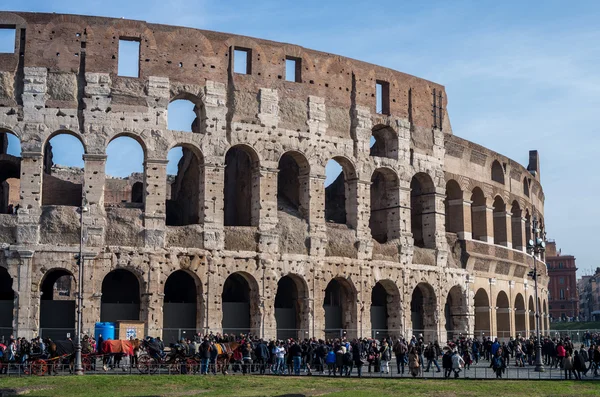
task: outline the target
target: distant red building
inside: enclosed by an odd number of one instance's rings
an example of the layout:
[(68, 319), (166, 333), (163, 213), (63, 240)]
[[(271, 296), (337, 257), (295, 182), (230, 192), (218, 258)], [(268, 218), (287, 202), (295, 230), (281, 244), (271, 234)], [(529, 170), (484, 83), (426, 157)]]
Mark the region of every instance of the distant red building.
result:
[(549, 314), (553, 321), (566, 321), (570, 319), (578, 319), (579, 315), (579, 300), (576, 275), (577, 270), (575, 257), (571, 255), (562, 255), (560, 250), (557, 251), (555, 241), (548, 241), (546, 249), (546, 263), (548, 268), (549, 282), (549, 298), (548, 302), (549, 308)]

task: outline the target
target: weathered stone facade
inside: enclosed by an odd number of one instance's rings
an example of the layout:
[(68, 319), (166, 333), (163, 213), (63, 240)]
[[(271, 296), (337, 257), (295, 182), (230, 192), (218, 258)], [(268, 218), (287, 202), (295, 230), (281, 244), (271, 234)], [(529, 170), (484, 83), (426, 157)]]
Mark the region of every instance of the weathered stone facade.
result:
[[(79, 219), (76, 206), (44, 205), (44, 144), (59, 132), (76, 136), (84, 145), (84, 192), (90, 211), (83, 214), (84, 254), (84, 329), (91, 329), (111, 304), (123, 304), (103, 282), (121, 268), (136, 276), (126, 288), (137, 296), (128, 307), (146, 324), (148, 333), (159, 334), (166, 325), (167, 279), (181, 269), (194, 280), (195, 327), (175, 326), (216, 332), (237, 327), (274, 338), (278, 330), (277, 308), (293, 308), (294, 336), (320, 336), (345, 330), (350, 335), (425, 333), (427, 338), (444, 339), (457, 333), (504, 337), (533, 330), (531, 299), (534, 283), (526, 281), (532, 258), (524, 253), (531, 215), (542, 219), (544, 198), (536, 152), (532, 152), (528, 167), (452, 134), (444, 86), (385, 68), (297, 46), (220, 33), (127, 20), (66, 15), (1, 12), (0, 25), (15, 27), (15, 54), (0, 54), (0, 132), (15, 134), (21, 141), (22, 158), (0, 153), (0, 167), (12, 167), (3, 178), (20, 178), (20, 207), (16, 215), (0, 215), (0, 264), (12, 279), (14, 295), (12, 331), (28, 338), (41, 331), (43, 281), (57, 269), (78, 279)], [(120, 135), (135, 138), (145, 151), (142, 208), (111, 208), (106, 202), (105, 147)], [(175, 210), (193, 214), (179, 219), (176, 226), (167, 226), (167, 152), (178, 145), (186, 149), (188, 176)], [(197, 116), (192, 133), (167, 130), (167, 106), (178, 98), (195, 102)], [(121, 77), (117, 72), (119, 38), (140, 41), (139, 78)], [(326, 163), (333, 158), (344, 168), (341, 178), (326, 189), (324, 185)], [(235, 48), (247, 51), (249, 75), (233, 72)], [(239, 313), (224, 304), (226, 299), (249, 309), (249, 318), (231, 322), (222, 313)], [(376, 86), (381, 81), (387, 86), (384, 115), (376, 112)], [(285, 81), (285, 60), (300, 61), (296, 81)], [(543, 263), (540, 296), (547, 296), (547, 274)], [(546, 301), (540, 302), (547, 321)]]

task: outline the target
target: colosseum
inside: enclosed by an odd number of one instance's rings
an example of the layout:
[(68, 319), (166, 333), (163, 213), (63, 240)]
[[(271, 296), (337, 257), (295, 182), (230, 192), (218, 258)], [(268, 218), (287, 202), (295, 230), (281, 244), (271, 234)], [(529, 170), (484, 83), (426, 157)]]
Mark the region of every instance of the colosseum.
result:
[[(75, 330), (78, 285), (81, 275), (83, 332), (93, 332), (95, 322), (140, 322), (145, 333), (170, 339), (194, 332), (249, 332), (266, 337), (422, 335), (431, 340), (468, 335), (505, 338), (533, 333), (536, 310), (534, 284), (526, 273), (536, 264), (525, 248), (536, 216), (543, 236), (544, 193), (541, 186), (538, 153), (530, 150), (527, 166), (454, 135), (447, 110), (448, 98), (442, 85), (379, 66), (294, 45), (228, 34), (121, 19), (55, 14), (0, 12), (0, 27), (15, 43), (0, 58), (0, 323), (2, 335), (65, 337)], [(134, 139), (143, 151), (143, 172), (118, 179), (106, 173), (107, 145), (122, 136)], [(62, 133), (77, 138), (83, 149), (83, 168), (60, 167), (53, 163), (51, 140)], [(191, 101), (195, 118), (189, 132), (168, 129), (169, 105), (176, 100)], [(548, 329), (547, 275), (543, 254), (539, 255), (539, 303), (542, 329)], [(120, 45), (134, 48), (135, 68), (128, 76), (120, 70)], [(182, 151), (175, 176), (167, 175), (167, 155), (175, 147)], [(326, 186), (326, 165), (333, 159), (343, 171)], [(20, 153), (7, 150), (13, 140), (20, 143)]]

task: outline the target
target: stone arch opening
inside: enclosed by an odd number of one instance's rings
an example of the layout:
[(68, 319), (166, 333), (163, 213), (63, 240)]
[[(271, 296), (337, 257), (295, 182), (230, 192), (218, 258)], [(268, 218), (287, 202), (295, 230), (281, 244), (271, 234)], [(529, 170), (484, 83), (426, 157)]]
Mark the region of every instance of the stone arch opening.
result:
[(525, 245), (523, 238), (523, 234), (522, 230), (523, 218), (522, 211), (516, 199), (512, 204), (511, 211), (511, 230), (512, 248), (519, 250), (523, 250)]
[(391, 127), (382, 125), (377, 125), (372, 130), (372, 144), (370, 148), (370, 156), (383, 157), (398, 160), (398, 137), (396, 132)]
[(497, 296), (496, 303), (497, 334), (498, 340), (507, 340), (511, 337), (510, 328), (510, 307), (509, 300), (507, 295), (504, 291), (500, 291)]
[(487, 212), (488, 210), (485, 197), (483, 192), (480, 188), (476, 187), (472, 190), (471, 201), (471, 222), (472, 238), (473, 240), (488, 241), (488, 237)]
[(305, 282), (300, 276), (289, 274), (280, 279), (278, 283), (274, 306), (277, 331), (277, 339), (282, 340), (292, 338), (296, 339), (305, 338), (309, 327), (307, 316), (308, 314), (308, 289)]
[(75, 280), (73, 274), (65, 269), (52, 269), (46, 273), (41, 283), (40, 290), (40, 335), (45, 338), (49, 337), (54, 340), (65, 340), (68, 336), (75, 337), (76, 301), (75, 298)]
[(529, 299), (528, 307), (529, 319), (529, 325), (530, 333), (534, 333), (535, 329), (535, 308), (533, 296), (530, 296)]
[(356, 209), (357, 203), (357, 184), (356, 173), (354, 167), (350, 161), (343, 157), (335, 157), (327, 163), (326, 168), (325, 191), (325, 220), (329, 223), (344, 224), (353, 229), (356, 229), (357, 219)]
[(47, 141), (44, 147), (42, 193), (42, 205), (49, 205), (72, 206), (78, 207), (82, 205), (82, 190), (84, 179), (84, 167), (83, 156), (85, 152), (84, 146), (81, 140), (73, 134), (69, 132), (57, 132)]
[(13, 324), (14, 304), (15, 294), (13, 288), (13, 280), (10, 276), (6, 268), (0, 266), (0, 339), (4, 338), (6, 341), (13, 333)]
[(491, 172), (491, 179), (496, 182), (503, 184), (505, 183), (504, 173), (504, 169), (500, 162), (496, 160), (492, 163)]
[(411, 180), (411, 229), (413, 236), (415, 246), (423, 248), (435, 248), (435, 232), (436, 228), (435, 221), (435, 187), (433, 181), (429, 175), (425, 173), (417, 173)]
[(393, 335), (399, 335), (401, 331), (401, 321), (400, 317), (401, 311), (401, 305), (399, 292), (397, 287), (393, 281), (389, 280), (379, 280), (371, 290), (371, 308), (370, 313), (372, 337), (380, 340), (381, 338)]
[(446, 197), (444, 201), (445, 211), (445, 229), (447, 233), (458, 233), (463, 232), (464, 227), (463, 206), (463, 194), (460, 185), (454, 180), (449, 180), (446, 184)]
[(309, 164), (305, 157), (301, 153), (295, 152), (286, 152), (281, 157), (278, 164), (277, 199), (278, 209), (288, 214), (301, 219), (308, 219), (310, 200), (310, 184), (309, 175), (310, 171)]
[(199, 300), (202, 298), (201, 285), (197, 279), (185, 270), (177, 270), (169, 275), (165, 283), (164, 290), (163, 317), (163, 339), (166, 343), (175, 342), (183, 338), (193, 338), (202, 322), (199, 317), (202, 317), (203, 312), (201, 309)]
[(493, 203), (493, 224), (494, 240), (494, 244), (499, 245), (506, 246), (508, 245), (507, 236), (507, 220), (506, 205), (504, 201), (500, 196), (496, 196)]
[(145, 149), (137, 138), (121, 135), (111, 140), (106, 149), (107, 157), (105, 168), (106, 178), (105, 182), (104, 201), (105, 207), (110, 208), (127, 208), (144, 209), (145, 199), (146, 182), (144, 165), (145, 159)]
[(225, 179), (224, 194), (225, 216), (225, 226), (258, 226), (260, 205), (260, 169), (257, 154), (250, 148), (243, 145), (238, 145), (228, 149), (225, 159)]
[(325, 313), (325, 333), (326, 337), (331, 338), (343, 336), (345, 331), (347, 337), (351, 333), (356, 333), (356, 293), (351, 282), (344, 278), (338, 277), (331, 280), (328, 284), (325, 290), (325, 297), (323, 306)]
[(20, 177), (21, 155), (21, 146), (19, 138), (11, 132), (0, 129), (0, 214), (15, 214), (20, 202)]
[(374, 171), (371, 180), (370, 192), (371, 208), (369, 223), (372, 238), (381, 243), (398, 238), (400, 233), (400, 192), (398, 178), (395, 172), (386, 168), (379, 168)]
[(178, 146), (171, 149), (168, 154), (167, 177), (166, 185), (167, 189), (166, 194), (166, 226), (182, 226), (201, 223), (201, 219), (203, 219), (204, 205), (204, 170), (202, 156), (195, 150), (186, 146)]
[(411, 301), (411, 316), (413, 335), (423, 335), (425, 341), (432, 341), (437, 340), (437, 329), (438, 319), (436, 295), (432, 286), (427, 283), (419, 283), (412, 292)]
[(525, 301), (521, 293), (517, 293), (515, 300), (515, 330), (516, 334), (523, 337), (527, 337), (526, 326), (526, 316)]
[(468, 323), (467, 321), (468, 309), (462, 288), (457, 285), (451, 288), (447, 297), (444, 310), (446, 326), (445, 327), (448, 340), (454, 340), (463, 334), (467, 335), (468, 329)]
[(476, 293), (474, 297), (475, 324), (474, 327), (474, 336), (479, 339), (487, 336), (491, 336), (490, 309), (490, 303), (487, 292), (482, 287)]
[(257, 332), (261, 322), (259, 308), (258, 286), (253, 277), (241, 272), (236, 272), (228, 276), (223, 286), (222, 299), (222, 323), (223, 333), (234, 334)]
[(526, 197), (528, 197), (530, 196), (529, 189), (529, 180), (526, 178), (524, 178), (523, 181), (523, 192)]
[(170, 102), (167, 108), (167, 129), (175, 131), (200, 133), (202, 129), (203, 123), (206, 118), (204, 107), (200, 99), (190, 94), (189, 96), (182, 95)]
[(102, 286), (100, 321), (105, 322), (115, 322), (121, 320), (127, 320), (140, 321), (140, 286), (138, 278), (131, 271), (124, 269), (116, 269), (107, 274), (103, 279)]

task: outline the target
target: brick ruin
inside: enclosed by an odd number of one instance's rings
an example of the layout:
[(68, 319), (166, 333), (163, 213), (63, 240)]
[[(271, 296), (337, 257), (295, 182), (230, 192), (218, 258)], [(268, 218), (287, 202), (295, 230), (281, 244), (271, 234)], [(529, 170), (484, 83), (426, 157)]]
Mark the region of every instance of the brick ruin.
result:
[[(96, 321), (142, 320), (148, 333), (173, 338), (179, 332), (252, 332), (268, 337), (414, 335), (441, 340), (461, 334), (506, 337), (519, 333), (527, 335), (534, 329), (534, 287), (527, 274), (534, 261), (525, 251), (533, 215), (543, 223), (544, 200), (537, 152), (531, 151), (528, 167), (453, 134), (447, 110), (447, 97), (444, 86), (390, 69), (297, 46), (241, 36), (130, 20), (55, 14), (0, 12), (0, 26), (15, 31), (14, 52), (0, 54), (0, 184), (0, 333), (31, 337), (41, 333), (59, 338), (74, 326), (80, 232), (84, 235), (83, 330), (92, 330)], [(144, 151), (144, 171), (122, 180), (106, 176), (107, 144), (121, 136), (134, 138)], [(75, 136), (84, 147), (84, 169), (53, 167), (48, 140), (60, 134)], [(189, 132), (167, 129), (168, 105), (175, 100), (192, 101), (196, 117)], [(122, 76), (119, 70), (119, 47), (124, 40), (138, 44), (137, 77)], [(167, 153), (174, 147), (184, 148), (177, 176), (167, 177)], [(325, 166), (332, 159), (343, 168), (339, 177), (325, 189)], [(22, 155), (7, 154), (7, 135), (19, 138)], [(547, 273), (541, 256), (538, 265), (542, 273), (539, 296), (547, 296)], [(540, 298), (542, 328), (548, 330), (547, 298)], [(79, 209), (82, 194), (88, 203), (80, 224)], [(19, 209), (7, 215), (8, 206)]]

